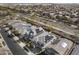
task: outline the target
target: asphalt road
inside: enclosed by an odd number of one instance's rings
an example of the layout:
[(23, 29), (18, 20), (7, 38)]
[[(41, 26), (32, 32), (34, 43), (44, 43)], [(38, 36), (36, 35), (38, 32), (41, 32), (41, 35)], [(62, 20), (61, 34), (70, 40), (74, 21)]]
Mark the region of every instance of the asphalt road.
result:
[(14, 55), (26, 55), (26, 52), (16, 43), (13, 39), (8, 37), (7, 35), (8, 33), (7, 34), (3, 28), (2, 27), (0, 31), (3, 37), (9, 48)]
[(76, 45), (74, 50), (72, 51), (71, 55), (79, 55), (79, 45)]

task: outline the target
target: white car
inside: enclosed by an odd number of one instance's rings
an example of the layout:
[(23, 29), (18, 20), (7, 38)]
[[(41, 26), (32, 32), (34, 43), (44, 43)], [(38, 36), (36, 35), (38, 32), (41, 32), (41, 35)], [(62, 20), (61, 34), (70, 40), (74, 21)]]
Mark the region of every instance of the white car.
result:
[(5, 29), (6, 31), (10, 29), (8, 28), (7, 26)]
[(3, 25), (3, 27), (6, 27), (6, 25)]
[(12, 33), (9, 29), (8, 34), (10, 35)]
[(16, 41), (20, 39), (16, 36), (13, 37), (13, 39)]
[(22, 42), (21, 42), (17, 44), (21, 45), (19, 46), (23, 48), (26, 44)]

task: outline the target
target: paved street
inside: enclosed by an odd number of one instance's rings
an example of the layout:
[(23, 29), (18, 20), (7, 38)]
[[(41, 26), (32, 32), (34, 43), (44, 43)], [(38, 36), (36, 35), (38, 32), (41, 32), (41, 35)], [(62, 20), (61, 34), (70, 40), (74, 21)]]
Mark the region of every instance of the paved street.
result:
[(3, 37), (11, 51), (14, 55), (26, 55), (26, 53), (16, 42), (15, 43), (13, 39), (8, 37), (6, 32), (3, 32), (6, 30), (2, 29), (0, 31)]
[(79, 55), (79, 45), (76, 45), (74, 50), (72, 51), (71, 55)]

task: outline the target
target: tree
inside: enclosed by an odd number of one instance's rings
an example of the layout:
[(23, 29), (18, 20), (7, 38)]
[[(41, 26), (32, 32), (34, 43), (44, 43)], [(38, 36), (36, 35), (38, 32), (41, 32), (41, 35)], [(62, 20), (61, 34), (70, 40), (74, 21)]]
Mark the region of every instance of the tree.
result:
[(15, 29), (14, 33), (17, 37), (18, 36), (21, 34), (16, 30)]

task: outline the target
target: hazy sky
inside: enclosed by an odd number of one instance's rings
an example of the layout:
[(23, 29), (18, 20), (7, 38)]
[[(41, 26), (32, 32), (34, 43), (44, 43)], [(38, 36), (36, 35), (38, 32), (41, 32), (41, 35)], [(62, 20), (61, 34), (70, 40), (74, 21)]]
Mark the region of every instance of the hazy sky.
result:
[(79, 3), (79, 0), (0, 0), (0, 3)]

